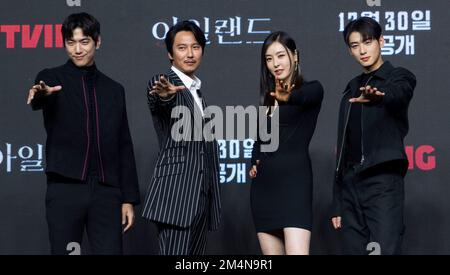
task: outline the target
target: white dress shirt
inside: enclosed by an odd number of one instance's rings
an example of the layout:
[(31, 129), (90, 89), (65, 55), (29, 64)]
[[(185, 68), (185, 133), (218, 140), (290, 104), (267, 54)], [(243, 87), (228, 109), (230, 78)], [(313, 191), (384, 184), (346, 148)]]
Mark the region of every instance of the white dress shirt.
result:
[(193, 78), (190, 77), (185, 74), (175, 67), (173, 65), (171, 68), (177, 75), (180, 78), (184, 85), (190, 92), (201, 112), (202, 116), (204, 116), (204, 112), (202, 103), (202, 99), (198, 96), (197, 91), (201, 89), (201, 81), (198, 77), (194, 75)]

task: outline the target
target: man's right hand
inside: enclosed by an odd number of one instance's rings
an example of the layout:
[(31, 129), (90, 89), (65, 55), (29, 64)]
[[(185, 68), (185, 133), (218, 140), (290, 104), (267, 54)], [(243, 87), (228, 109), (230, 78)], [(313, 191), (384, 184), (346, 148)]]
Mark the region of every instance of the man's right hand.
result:
[(341, 220), (341, 216), (335, 216), (337, 217), (333, 217), (331, 221), (332, 221), (332, 226), (333, 224), (334, 229), (336, 229), (336, 230), (341, 228), (342, 227)]
[(34, 85), (29, 91), (28, 99), (27, 100), (27, 104), (30, 104), (32, 100), (33, 100), (35, 96), (46, 96), (59, 91), (62, 89), (62, 86), (58, 85), (58, 86), (51, 87), (46, 85), (44, 81), (40, 81), (38, 85)]
[(153, 86), (151, 87), (150, 94), (154, 94), (156, 93), (159, 97), (163, 99), (167, 99), (171, 97), (177, 92), (181, 90), (185, 89), (185, 86), (176, 86), (171, 83), (162, 75), (161, 75), (159, 79), (159, 81), (155, 81)]

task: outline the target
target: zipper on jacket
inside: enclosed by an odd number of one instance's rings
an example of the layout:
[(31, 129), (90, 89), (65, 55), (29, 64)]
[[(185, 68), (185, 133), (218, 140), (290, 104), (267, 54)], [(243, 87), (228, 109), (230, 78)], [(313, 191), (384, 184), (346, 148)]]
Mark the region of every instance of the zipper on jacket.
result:
[(87, 142), (85, 157), (82, 173), (81, 177), (83, 181), (84, 180), (86, 179), (86, 171), (88, 158), (90, 145), (89, 126), (89, 112), (87, 98), (85, 84), (84, 77), (82, 76), (81, 78), (82, 82), (84, 99), (85, 103), (86, 113), (86, 120)]
[[(364, 134), (363, 125), (363, 114), (364, 106), (362, 103), (361, 108), (361, 156), (360, 165), (362, 166), (364, 162), (365, 159), (364, 154), (363, 138)], [(364, 86), (365, 87), (367, 86), (370, 81), (373, 77), (373, 75), (369, 77), (369, 78), (366, 82)]]
[(364, 159), (364, 154), (363, 137), (363, 111), (364, 107), (362, 104), (361, 109), (361, 156), (360, 165), (363, 165)]
[[(344, 126), (343, 131), (341, 142), (341, 146), (339, 154), (338, 163), (337, 162), (336, 172), (338, 172), (340, 167), (343, 151), (344, 146), (345, 142), (346, 134), (346, 130), (348, 125), (352, 103), (350, 103), (350, 104), (347, 111), (346, 118)], [(346, 104), (348, 104), (347, 102)]]
[(94, 98), (96, 115), (96, 121), (97, 139), (97, 143), (98, 157), (98, 161), (100, 165), (101, 174), (102, 178), (102, 181), (105, 182), (104, 172), (102, 159), (101, 155), (100, 144), (100, 135), (99, 118), (99, 114), (97, 100), (95, 85), (94, 84), (93, 90), (94, 94)]

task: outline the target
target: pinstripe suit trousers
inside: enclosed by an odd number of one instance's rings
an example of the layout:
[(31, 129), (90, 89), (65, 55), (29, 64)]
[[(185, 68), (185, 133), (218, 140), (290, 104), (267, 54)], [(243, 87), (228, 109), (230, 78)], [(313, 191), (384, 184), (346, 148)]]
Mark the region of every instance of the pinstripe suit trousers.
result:
[(205, 252), (207, 238), (208, 227), (209, 207), (208, 207), (210, 199), (208, 183), (204, 182), (199, 199), (199, 210), (193, 221), (192, 225), (186, 228), (157, 222), (159, 245), (159, 251), (160, 255), (203, 255)]

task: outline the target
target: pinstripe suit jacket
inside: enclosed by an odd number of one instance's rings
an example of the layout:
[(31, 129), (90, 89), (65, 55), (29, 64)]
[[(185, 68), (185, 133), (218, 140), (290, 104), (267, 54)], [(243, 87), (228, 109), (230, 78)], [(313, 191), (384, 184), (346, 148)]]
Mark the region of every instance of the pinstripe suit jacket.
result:
[[(221, 203), (220, 201), (218, 147), (216, 141), (205, 141), (202, 134), (202, 141), (188, 141), (184, 140), (178, 141), (172, 137), (171, 130), (174, 123), (186, 123), (186, 117), (179, 118), (179, 112), (174, 106), (186, 106), (191, 112), (191, 134), (205, 124), (198, 107), (188, 89), (178, 91), (170, 101), (163, 101), (156, 95), (148, 94), (154, 82), (159, 79), (159, 74), (150, 80), (147, 90), (148, 103), (153, 119), (154, 126), (157, 134), (160, 148), (156, 166), (148, 188), (143, 209), (143, 217), (158, 222), (184, 227), (190, 227), (197, 213), (202, 210), (198, 207), (201, 188), (206, 184), (209, 191), (208, 198), (209, 230), (217, 230), (220, 220)], [(177, 86), (185, 85), (171, 69), (167, 74), (169, 81)], [(172, 109), (174, 110), (175, 118), (171, 118)], [(200, 123), (194, 123), (194, 118), (199, 119)], [(203, 107), (207, 107), (203, 99)]]

